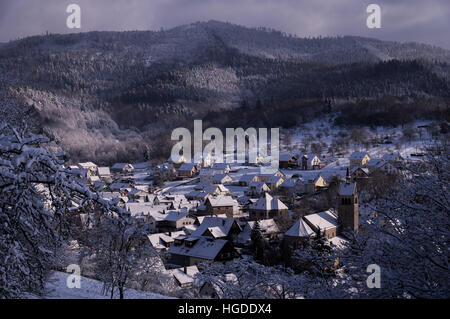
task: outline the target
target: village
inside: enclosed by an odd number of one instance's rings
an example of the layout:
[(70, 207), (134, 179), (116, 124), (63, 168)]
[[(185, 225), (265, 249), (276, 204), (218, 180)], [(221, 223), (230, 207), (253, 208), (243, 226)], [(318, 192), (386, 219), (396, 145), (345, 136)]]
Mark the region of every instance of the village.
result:
[[(345, 159), (317, 154), (301, 154), (284, 151), (279, 156), (279, 170), (272, 174), (262, 174), (258, 163), (214, 163), (212, 155), (202, 156), (199, 163), (187, 163), (182, 156), (176, 163), (170, 158), (164, 163), (152, 165), (148, 162), (138, 163), (117, 163), (109, 167), (100, 167), (91, 162), (68, 166), (70, 172), (100, 194), (102, 198), (128, 211), (134, 218), (141, 219), (149, 226), (148, 245), (157, 251), (164, 263), (165, 270), (181, 288), (188, 288), (195, 284), (195, 276), (199, 271), (198, 265), (204, 262), (222, 263), (238, 258), (253, 258), (253, 235), (256, 230), (264, 242), (273, 247), (298, 247), (321, 237), (337, 249), (344, 247), (348, 239), (345, 233), (357, 231), (368, 217), (376, 212), (360, 207), (359, 194), (360, 185), (366, 185), (369, 181), (393, 179), (399, 172), (403, 159), (400, 153), (386, 153), (379, 157), (372, 156), (367, 152), (353, 152)], [(216, 292), (210, 287), (200, 287), (203, 296), (216, 297)], [(86, 215), (79, 213), (80, 223), (85, 221)], [(311, 206), (304, 204), (308, 202), (320, 204)], [(339, 160), (345, 164), (336, 164)]]

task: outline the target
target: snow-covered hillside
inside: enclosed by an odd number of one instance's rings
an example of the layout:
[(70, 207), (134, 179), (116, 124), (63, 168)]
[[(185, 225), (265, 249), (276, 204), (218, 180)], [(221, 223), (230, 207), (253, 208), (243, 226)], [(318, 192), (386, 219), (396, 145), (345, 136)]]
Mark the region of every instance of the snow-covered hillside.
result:
[[(46, 294), (41, 298), (48, 299), (110, 299), (110, 296), (103, 294), (102, 287), (103, 289), (103, 282), (85, 277), (81, 277), (81, 288), (68, 288), (67, 283), (67, 279), (70, 274), (61, 272), (55, 272), (49, 280), (46, 286)], [(131, 289), (126, 289), (124, 295), (126, 299), (173, 299), (170, 297), (164, 296), (159, 294)], [(118, 300), (120, 292), (116, 291), (113, 298)]]

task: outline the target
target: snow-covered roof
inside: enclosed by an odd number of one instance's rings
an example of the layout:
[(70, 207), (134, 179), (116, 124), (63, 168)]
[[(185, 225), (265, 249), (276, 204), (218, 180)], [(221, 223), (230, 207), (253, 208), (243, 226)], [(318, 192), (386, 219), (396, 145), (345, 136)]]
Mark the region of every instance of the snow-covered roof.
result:
[(322, 212), (304, 216), (305, 221), (306, 220), (312, 225), (317, 228), (321, 230), (326, 230), (332, 228), (338, 227), (338, 221), (337, 217), (331, 210), (327, 210), (327, 211)]
[(309, 160), (311, 160), (315, 158), (316, 156), (317, 158), (317, 155), (312, 153), (308, 153), (310, 154), (305, 154), (301, 157), (303, 158), (303, 157)]
[(377, 165), (381, 160), (382, 162), (382, 159), (378, 158), (372, 158), (364, 165), (367, 167), (373, 167)]
[(315, 233), (309, 226), (301, 217), (285, 234), (286, 236), (293, 237), (310, 237), (314, 235)]
[(252, 189), (263, 190), (270, 191), (270, 189), (265, 182), (253, 182), (248, 186)]
[(356, 183), (340, 183), (338, 191), (338, 194), (342, 196), (350, 196), (354, 194), (355, 194), (356, 188)]
[(234, 199), (230, 196), (216, 196), (214, 197), (208, 197), (207, 199), (213, 208), (214, 207), (225, 207), (234, 206), (235, 204), (235, 203)]
[(131, 167), (129, 168), (133, 169), (133, 167), (131, 164), (125, 163), (117, 163), (112, 166), (112, 169), (118, 170), (122, 170), (127, 167)]
[[(279, 233), (280, 231), (278, 226), (274, 220), (275, 219), (266, 219), (262, 220), (259, 220), (258, 222), (261, 232), (268, 234)], [(248, 224), (251, 230), (252, 229), (253, 229), (256, 223), (256, 221), (249, 221)]]
[(100, 180), (100, 178), (99, 177), (94, 175), (95, 176), (90, 176), (89, 179), (91, 182), (99, 182)]
[(194, 265), (194, 266), (183, 267), (169, 270), (168, 272), (172, 274), (181, 286), (182, 285), (190, 284), (194, 282), (194, 278), (197, 273), (199, 273), (198, 267)]
[(266, 193), (265, 192), (264, 196), (260, 197), (257, 202), (251, 205), (249, 209), (256, 210), (262, 210), (266, 211), (275, 210), (287, 210), (288, 208), (287, 206), (278, 199), (277, 198), (273, 198), (270, 194)]
[(351, 174), (351, 175), (355, 173), (358, 170), (360, 170), (367, 174), (369, 174), (369, 172), (368, 168), (355, 167), (353, 168), (348, 172)]
[(192, 163), (183, 163), (179, 168), (178, 170), (181, 171), (192, 171), (192, 169), (196, 168), (196, 164)]
[(385, 153), (387, 154), (383, 154), (382, 159), (386, 161), (392, 161), (401, 160), (402, 158), (400, 154), (398, 153)]
[(94, 163), (90, 162), (87, 162), (83, 163), (78, 163), (78, 165), (80, 168), (87, 169), (91, 168), (95, 168), (98, 166)]
[(292, 188), (296, 186), (296, 180), (294, 179), (288, 179), (284, 181), (280, 186), (281, 187), (288, 188)]
[(227, 240), (217, 239), (212, 239), (201, 237), (199, 238), (192, 238), (196, 241), (192, 247), (189, 247), (184, 244), (178, 245), (171, 245), (168, 251), (171, 254), (194, 257), (209, 260), (214, 260), (218, 254), (220, 252), (227, 242)]
[[(199, 227), (192, 234), (192, 236), (196, 236), (197, 237), (202, 236), (205, 232), (205, 231), (215, 227), (219, 228), (222, 233), (226, 236), (227, 236), (231, 228), (235, 221), (233, 218), (226, 218), (206, 216), (201, 221), (201, 223)], [(197, 219), (200, 221), (200, 218)]]
[(215, 170), (224, 170), (229, 169), (230, 165), (227, 163), (215, 163), (212, 165), (212, 169)]
[(221, 183), (226, 179), (231, 180), (231, 177), (227, 174), (217, 174), (213, 176), (213, 182), (217, 183)]
[(229, 192), (228, 188), (221, 184), (218, 184), (214, 185), (210, 185), (204, 188), (204, 192), (211, 194), (215, 193), (216, 192), (225, 192), (225, 193)]
[(289, 153), (287, 154), (280, 154), (279, 157), (279, 161), (283, 161), (285, 162), (290, 160), (294, 158), (294, 159), (298, 157), (297, 156), (293, 154), (289, 154)]
[(218, 171), (210, 169), (202, 169), (199, 174), (199, 176), (201, 176), (212, 177), (218, 173)]
[(133, 169), (140, 170), (148, 169), (150, 166), (149, 162), (142, 162), (138, 163), (130, 164), (135, 168)]
[(188, 212), (186, 211), (176, 212), (178, 211), (169, 211), (171, 212), (167, 213), (164, 219), (166, 221), (177, 221), (183, 218), (188, 216)]
[(270, 183), (276, 184), (276, 183), (280, 181), (280, 179), (283, 179), (283, 177), (274, 175), (275, 176), (271, 176), (267, 182)]
[(164, 241), (166, 243), (171, 243), (175, 240), (174, 239), (180, 236), (186, 235), (187, 234), (183, 231), (175, 231), (177, 232), (165, 233), (159, 233), (147, 235), (147, 237), (149, 240), (152, 246), (157, 249), (163, 249), (168, 248), (164, 245)]
[(208, 230), (211, 235), (215, 238), (222, 238), (227, 236), (227, 235), (222, 227), (214, 226), (216, 227), (209, 227)]
[(106, 176), (111, 175), (109, 167), (98, 167), (98, 175), (101, 176)]
[(360, 160), (364, 159), (365, 156), (369, 154), (366, 152), (354, 152), (350, 155), (349, 159), (352, 160)]
[(244, 176), (243, 174), (239, 180), (239, 182), (243, 182), (250, 183), (256, 176), (256, 174), (245, 174)]

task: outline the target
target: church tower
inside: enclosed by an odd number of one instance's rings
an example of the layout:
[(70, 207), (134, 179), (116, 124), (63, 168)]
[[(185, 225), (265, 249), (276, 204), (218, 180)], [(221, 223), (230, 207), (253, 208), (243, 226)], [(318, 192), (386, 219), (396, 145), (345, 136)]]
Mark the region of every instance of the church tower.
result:
[(350, 183), (348, 178), (347, 181), (339, 185), (338, 196), (338, 219), (339, 225), (342, 230), (353, 231), (358, 230), (359, 221), (358, 202), (358, 197), (356, 183)]

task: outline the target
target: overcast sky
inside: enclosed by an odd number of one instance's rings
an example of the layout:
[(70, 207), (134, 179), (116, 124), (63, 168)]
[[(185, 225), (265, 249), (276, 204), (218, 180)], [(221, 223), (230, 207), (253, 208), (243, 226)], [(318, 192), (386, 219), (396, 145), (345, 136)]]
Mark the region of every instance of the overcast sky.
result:
[[(384, 40), (413, 41), (437, 45), (450, 49), (450, 0), (267, 0), (70, 0), (0, 0), (0, 43), (31, 35), (43, 34), (47, 31), (54, 33), (62, 33), (110, 30), (116, 31), (129, 30), (157, 30), (198, 21), (206, 21), (211, 19), (230, 22), (253, 27), (262, 26), (273, 28), (300, 36), (355, 35), (374, 37)], [(366, 7), (371, 3), (380, 4), (382, 11), (382, 29), (368, 29), (366, 25)], [(66, 8), (71, 2), (81, 6), (81, 29), (75, 31), (67, 28), (66, 23), (67, 15)]]

